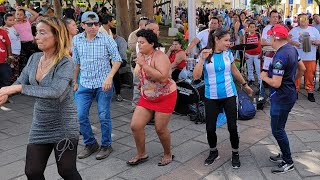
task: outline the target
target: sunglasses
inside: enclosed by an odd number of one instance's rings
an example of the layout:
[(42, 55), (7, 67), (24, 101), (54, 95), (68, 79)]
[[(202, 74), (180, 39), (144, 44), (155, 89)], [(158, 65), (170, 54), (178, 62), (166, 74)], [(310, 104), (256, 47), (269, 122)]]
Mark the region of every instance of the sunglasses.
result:
[(300, 21), (307, 21), (307, 18), (303, 17), (304, 18), (300, 18)]
[(149, 18), (144, 16), (140, 17), (140, 20), (149, 20)]
[(88, 23), (83, 23), (85, 24), (89, 27), (92, 27), (94, 24), (96, 27), (99, 26), (100, 23), (98, 22), (90, 22)]

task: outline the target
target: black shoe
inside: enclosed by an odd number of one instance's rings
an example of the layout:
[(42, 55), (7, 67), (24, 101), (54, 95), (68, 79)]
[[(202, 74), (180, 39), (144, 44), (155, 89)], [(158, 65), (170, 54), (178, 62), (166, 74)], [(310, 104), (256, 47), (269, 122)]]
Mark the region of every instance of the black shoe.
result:
[(250, 80), (248, 83), (249, 86), (252, 86), (254, 83), (254, 81)]
[(110, 145), (106, 146), (101, 146), (99, 153), (96, 155), (96, 159), (99, 160), (105, 159), (106, 158), (110, 155), (113, 150), (112, 146)]
[(216, 151), (210, 151), (210, 153), (208, 157), (205, 161), (205, 166), (213, 164), (215, 160), (218, 160), (220, 158), (218, 154), (218, 150), (214, 150)]
[(292, 162), (291, 164), (284, 162), (286, 161), (282, 161), (278, 166), (271, 169), (271, 172), (275, 174), (284, 173), (294, 170), (294, 166)]
[(283, 159), (280, 153), (278, 155), (274, 156), (270, 156), (269, 159), (271, 162), (282, 162), (283, 160)]
[(84, 150), (79, 153), (78, 157), (79, 159), (83, 159), (88, 157), (92, 154), (99, 150), (99, 146), (100, 147), (98, 143), (96, 141), (94, 144), (88, 145), (85, 146)]
[(311, 102), (315, 102), (314, 94), (312, 93), (308, 93), (308, 100)]
[(232, 160), (231, 158), (232, 163), (232, 167), (235, 169), (236, 169), (240, 168), (241, 164), (239, 158), (239, 153), (237, 152), (232, 152)]

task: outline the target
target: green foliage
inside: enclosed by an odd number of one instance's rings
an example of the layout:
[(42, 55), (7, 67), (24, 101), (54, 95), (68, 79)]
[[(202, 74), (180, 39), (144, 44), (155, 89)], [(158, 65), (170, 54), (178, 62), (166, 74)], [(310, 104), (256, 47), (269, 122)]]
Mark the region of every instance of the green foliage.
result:
[(180, 31), (178, 34), (177, 32), (176, 38), (180, 40), (182, 43), (182, 49), (185, 50), (186, 49), (188, 45), (188, 41), (186, 40), (184, 40), (184, 33), (183, 35)]
[(250, 0), (250, 4), (253, 5), (263, 5), (269, 7), (274, 6), (272, 5), (277, 5), (281, 3), (281, 0)]

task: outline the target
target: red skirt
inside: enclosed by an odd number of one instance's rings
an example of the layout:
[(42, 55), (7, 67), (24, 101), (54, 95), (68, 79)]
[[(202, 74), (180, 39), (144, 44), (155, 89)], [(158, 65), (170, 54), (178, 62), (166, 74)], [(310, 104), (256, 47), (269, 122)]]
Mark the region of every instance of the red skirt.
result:
[(163, 96), (151, 101), (146, 99), (141, 96), (138, 102), (137, 106), (140, 106), (150, 110), (152, 110), (156, 112), (167, 113), (173, 113), (176, 104), (177, 96), (177, 90), (176, 90), (167, 95)]

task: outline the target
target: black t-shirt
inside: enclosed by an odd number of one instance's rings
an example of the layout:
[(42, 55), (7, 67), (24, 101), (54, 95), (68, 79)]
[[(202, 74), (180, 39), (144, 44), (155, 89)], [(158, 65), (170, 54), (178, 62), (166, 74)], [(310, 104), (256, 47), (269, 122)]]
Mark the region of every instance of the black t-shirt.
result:
[(75, 10), (71, 8), (66, 8), (64, 12), (64, 13), (67, 19), (68, 18), (73, 19), (74, 21), (74, 16)]

